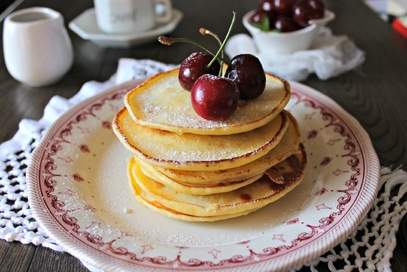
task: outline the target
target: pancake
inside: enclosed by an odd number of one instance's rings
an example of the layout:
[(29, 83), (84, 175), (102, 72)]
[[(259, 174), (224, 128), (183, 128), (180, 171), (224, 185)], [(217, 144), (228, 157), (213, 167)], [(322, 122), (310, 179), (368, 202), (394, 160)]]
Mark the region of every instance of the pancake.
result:
[(186, 185), (175, 181), (166, 176), (160, 172), (155, 170), (153, 167), (139, 159), (135, 158), (136, 163), (137, 163), (144, 175), (179, 192), (195, 195), (208, 195), (212, 194), (219, 193), (229, 192), (245, 186), (254, 182), (261, 177), (263, 173), (245, 179), (227, 183), (213, 183), (210, 185)]
[(136, 194), (136, 198), (139, 202), (152, 208), (157, 211), (172, 218), (190, 221), (214, 221), (238, 216), (249, 213), (277, 200), (285, 195), (298, 185), (304, 177), (307, 163), (307, 157), (303, 146), (301, 143), (298, 149), (302, 151), (291, 156), (285, 160), (269, 169), (269, 171), (254, 183), (236, 190), (226, 193), (201, 196), (186, 194), (175, 191), (168, 187), (144, 175), (137, 163), (133, 159), (129, 164), (129, 175), (133, 189)]
[(265, 155), (250, 163), (234, 168), (222, 170), (208, 171), (190, 171), (157, 167), (150, 166), (150, 171), (160, 172), (169, 178), (178, 183), (191, 186), (204, 185), (212, 186), (215, 184), (232, 182), (250, 178), (263, 173), (272, 166), (284, 160), (298, 150), (297, 148), (301, 141), (301, 134), (299, 125), (296, 119), (288, 112), (286, 112), (290, 121), (287, 130), (279, 144)]
[(185, 214), (175, 211), (163, 206), (154, 200), (154, 195), (147, 193), (149, 192), (142, 191), (135, 181), (135, 177), (131, 174), (132, 170), (132, 164), (129, 162), (128, 167), (130, 185), (137, 201), (151, 210), (167, 217), (178, 220), (196, 222), (210, 222), (228, 219), (245, 215), (246, 215), (253, 211), (248, 211), (241, 213), (235, 213), (237, 214), (215, 216), (199, 217), (187, 214)]
[(171, 132), (146, 127), (135, 123), (128, 112), (127, 108), (125, 107), (117, 113), (113, 121), (113, 130), (123, 145), (136, 156), (151, 165), (159, 167), (175, 169), (199, 171), (203, 170), (207, 171), (228, 169), (240, 166), (251, 162), (263, 156), (279, 144), (287, 129), (289, 124), (289, 119), (285, 111), (280, 112), (273, 120), (261, 127), (247, 132), (229, 135), (201, 135), (186, 133), (181, 135)]
[(255, 99), (245, 101), (241, 104), (233, 115), (227, 121), (212, 121), (206, 120), (196, 114), (192, 107), (190, 93), (182, 89), (178, 81), (178, 74), (179, 68), (166, 72), (160, 73), (148, 79), (142, 84), (127, 93), (124, 100), (125, 105), (135, 123), (146, 127), (164, 130), (174, 132), (179, 134), (188, 133), (206, 135), (227, 135), (245, 132), (261, 127), (273, 120), (284, 108), (291, 96), (290, 86), (288, 82), (271, 74), (266, 74), (266, 86), (262, 95)]

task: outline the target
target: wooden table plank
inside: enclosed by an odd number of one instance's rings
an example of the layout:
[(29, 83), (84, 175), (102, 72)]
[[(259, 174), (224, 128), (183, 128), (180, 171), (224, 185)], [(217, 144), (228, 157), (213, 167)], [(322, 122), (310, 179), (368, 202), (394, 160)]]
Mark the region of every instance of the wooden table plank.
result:
[(79, 260), (68, 253), (64, 252), (58, 252), (48, 248), (41, 247), (37, 247), (37, 248), (31, 262), (30, 266), (28, 270), (22, 270), (20, 271), (36, 272), (40, 271), (45, 272), (52, 272), (56, 271), (60, 272), (64, 271), (85, 272), (89, 271)]
[(18, 242), (13, 242), (11, 243), (4, 240), (0, 240), (0, 254), (1, 258), (0, 265), (0, 271), (4, 272), (15, 271), (28, 271), (31, 261), (36, 251), (37, 247), (30, 245), (25, 245)]

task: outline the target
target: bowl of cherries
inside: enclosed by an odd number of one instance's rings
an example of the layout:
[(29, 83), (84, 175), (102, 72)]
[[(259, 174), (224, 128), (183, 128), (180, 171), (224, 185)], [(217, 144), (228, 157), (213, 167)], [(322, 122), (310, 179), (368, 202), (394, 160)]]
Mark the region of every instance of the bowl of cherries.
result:
[(262, 0), (257, 9), (251, 11), (245, 14), (243, 18), (243, 24), (252, 36), (255, 43), (261, 52), (271, 52), (279, 54), (290, 54), (299, 51), (309, 49), (313, 41), (318, 34), (320, 28), (335, 18), (335, 14), (326, 9), (322, 0)]

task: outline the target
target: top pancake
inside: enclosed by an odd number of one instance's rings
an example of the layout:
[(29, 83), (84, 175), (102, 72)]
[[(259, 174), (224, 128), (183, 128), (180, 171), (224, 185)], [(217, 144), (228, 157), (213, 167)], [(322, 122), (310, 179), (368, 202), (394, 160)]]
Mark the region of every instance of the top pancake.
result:
[(227, 135), (245, 132), (258, 128), (268, 123), (272, 120), (282, 111), (289, 100), (291, 95), (290, 86), (288, 82), (275, 76), (266, 73), (266, 87), (262, 95), (255, 99), (251, 100), (243, 101), (234, 114), (225, 121), (214, 121), (206, 120), (195, 113), (191, 103), (190, 93), (182, 88), (178, 81), (178, 76), (179, 68), (166, 72), (160, 73), (150, 78), (140, 85), (127, 93), (124, 100), (125, 105), (135, 123), (146, 127), (159, 129), (177, 133), (178, 134), (188, 133), (206, 135)]

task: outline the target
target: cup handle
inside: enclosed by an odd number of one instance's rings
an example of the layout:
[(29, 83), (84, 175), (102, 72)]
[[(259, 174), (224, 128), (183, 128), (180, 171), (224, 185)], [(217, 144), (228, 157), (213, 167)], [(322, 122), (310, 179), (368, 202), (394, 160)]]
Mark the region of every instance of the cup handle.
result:
[(155, 4), (156, 17), (156, 21), (159, 23), (168, 23), (172, 18), (172, 5), (171, 0), (154, 0)]

